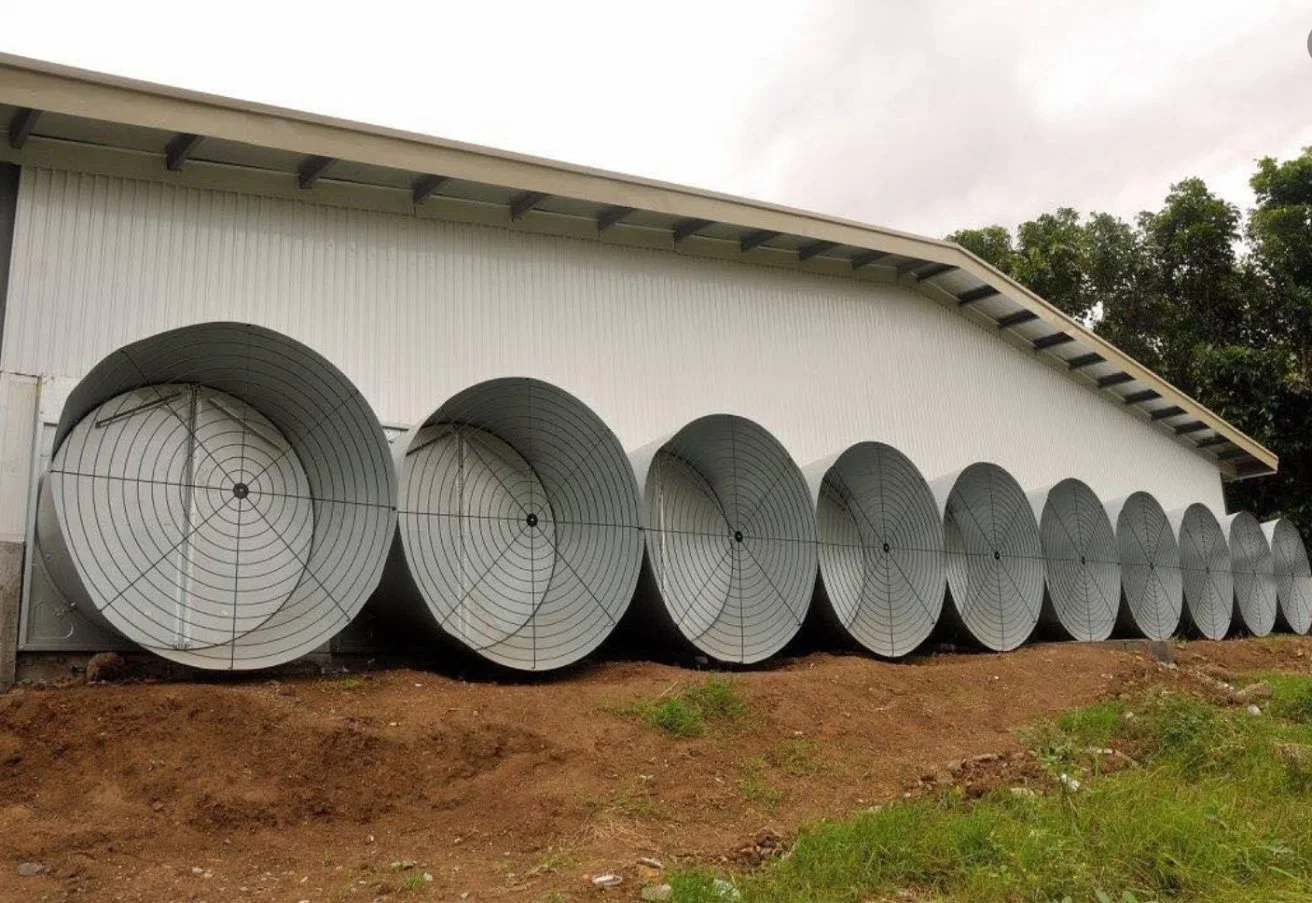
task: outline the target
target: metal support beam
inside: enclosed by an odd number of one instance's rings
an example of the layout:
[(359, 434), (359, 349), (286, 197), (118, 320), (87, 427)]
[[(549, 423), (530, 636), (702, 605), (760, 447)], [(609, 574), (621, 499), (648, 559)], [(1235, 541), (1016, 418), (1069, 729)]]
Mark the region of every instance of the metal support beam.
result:
[(778, 237), (781, 233), (776, 231), (766, 230), (757, 230), (742, 237), (740, 244), (740, 250), (744, 253), (758, 247), (774, 238)]
[(526, 191), (517, 196), (511, 203), (510, 208), (511, 219), (516, 221), (520, 219), (549, 196), (547, 193)]
[(1128, 405), (1141, 403), (1142, 402), (1156, 399), (1161, 397), (1157, 391), (1152, 389), (1148, 389), (1126, 395), (1123, 399), (1123, 402)]
[(331, 165), (336, 162), (335, 158), (320, 156), (311, 156), (304, 159), (298, 167), (298, 184), (303, 191), (311, 188)]
[(1167, 419), (1185, 414), (1186, 411), (1178, 406), (1172, 406), (1154, 411), (1150, 414), (1150, 420), (1157, 421)]
[(805, 262), (817, 256), (838, 246), (836, 242), (822, 241), (815, 241), (800, 248), (798, 252), (799, 261)]
[(414, 180), (411, 187), (413, 203), (420, 203), (437, 192), (443, 186), (450, 181), (450, 177), (435, 175), (422, 175)]
[(1075, 370), (1085, 368), (1103, 362), (1105, 359), (1100, 355), (1096, 353), (1090, 353), (1069, 359), (1067, 362), (1070, 369)]
[(957, 296), (959, 304), (963, 306), (975, 303), (996, 296), (1000, 294), (999, 290), (991, 286), (984, 285), (964, 292)]
[(25, 142), (32, 132), (40, 115), (40, 111), (28, 108), (24, 108), (17, 110), (10, 121), (8, 127), (8, 140), (11, 147), (16, 150), (20, 150)]
[(623, 206), (612, 206), (604, 209), (597, 215), (597, 224), (599, 232), (603, 232), (619, 223), (630, 214), (634, 212), (635, 208)]
[(1194, 421), (1178, 426), (1174, 430), (1176, 435), (1186, 435), (1190, 433), (1199, 432), (1205, 430), (1210, 429), (1209, 425), (1200, 421)]
[(851, 266), (853, 270), (857, 270), (883, 259), (892, 256), (886, 253), (877, 251), (869, 251), (854, 256), (851, 260)]
[(1097, 380), (1097, 384), (1100, 389), (1114, 386), (1134, 381), (1136, 377), (1127, 373), (1122, 372), (1112, 374), (1102, 377)]
[(166, 168), (170, 171), (179, 171), (201, 142), (202, 136), (194, 134), (183, 133), (177, 135), (167, 143), (165, 151)]
[(1038, 315), (1031, 311), (1027, 310), (1023, 310), (1000, 318), (995, 322), (998, 329), (1006, 329), (1038, 319)]
[(713, 220), (699, 219), (683, 219), (675, 224), (672, 233), (674, 242), (677, 243), (705, 228), (713, 224)]
[(1043, 351), (1075, 340), (1074, 336), (1065, 333), (1059, 332), (1035, 340), (1032, 344), (1035, 351)]
[[(1226, 437), (1218, 434), (1198, 440), (1195, 444), (1195, 448), (1204, 448), (1216, 445), (1229, 443), (1229, 441)], [(1179, 434), (1178, 428), (1176, 433)]]
[(958, 269), (956, 266), (942, 263), (936, 263), (914, 274), (919, 282), (925, 282)]
[(1216, 455), (1217, 460), (1225, 461), (1226, 460), (1232, 460), (1248, 456), (1247, 452), (1240, 448), (1233, 448), (1222, 451)]

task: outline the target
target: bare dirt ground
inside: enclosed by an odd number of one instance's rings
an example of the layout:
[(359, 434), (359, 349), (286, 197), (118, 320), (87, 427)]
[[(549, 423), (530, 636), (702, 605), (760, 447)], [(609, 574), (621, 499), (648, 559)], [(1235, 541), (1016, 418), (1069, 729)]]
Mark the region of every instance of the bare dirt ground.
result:
[[(1020, 748), (1012, 730), (1039, 717), (1116, 694), (1132, 683), (1172, 676), (1138, 646), (1049, 644), (1005, 654), (928, 655), (902, 664), (820, 653), (789, 659), (769, 669), (733, 673), (749, 713), (734, 725), (713, 725), (698, 739), (676, 739), (615, 709), (677, 691), (706, 673), (653, 663), (601, 661), (561, 679), (528, 683), (466, 682), (424, 671), (392, 670), (360, 675), (186, 683), (144, 683), (17, 689), (0, 697), (0, 900), (199, 901), (550, 900), (636, 900), (642, 883), (658, 875), (642, 858), (752, 864), (808, 820), (840, 816), (950, 776), (970, 778), (961, 762), (983, 754), (1014, 755)], [(1180, 669), (1224, 675), (1262, 668), (1308, 671), (1312, 639), (1284, 638), (1187, 644), (1175, 652)], [(612, 890), (595, 888), (590, 878), (609, 872), (625, 879)], [(34, 877), (18, 876), (24, 862), (47, 869)]]

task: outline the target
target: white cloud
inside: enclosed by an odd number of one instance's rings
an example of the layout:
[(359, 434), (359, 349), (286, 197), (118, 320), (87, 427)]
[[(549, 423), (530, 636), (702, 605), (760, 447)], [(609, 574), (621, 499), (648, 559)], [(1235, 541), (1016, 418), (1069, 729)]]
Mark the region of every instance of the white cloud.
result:
[(1291, 154), (1312, 141), (1312, 64), (1305, 47), (1312, 16), (1301, 3), (1157, 2), (921, 4), (851, 0), (807, 4), (774, 2), (537, 2), (314, 4), (232, 2), (215, 6), (72, 0), (59, 4), (18, 4), (7, 10), (0, 48), (13, 53), (744, 194), (930, 234), (995, 221), (1012, 224), (1063, 204), (1127, 215), (1159, 203), (1169, 183), (1197, 173), (1238, 204), (1250, 203), (1246, 182), (1256, 156)]

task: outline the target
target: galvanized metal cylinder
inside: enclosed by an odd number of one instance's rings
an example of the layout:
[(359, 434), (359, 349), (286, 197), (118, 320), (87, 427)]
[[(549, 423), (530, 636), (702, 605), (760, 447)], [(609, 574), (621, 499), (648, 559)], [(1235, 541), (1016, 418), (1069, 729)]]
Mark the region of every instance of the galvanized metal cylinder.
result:
[(712, 413), (630, 454), (642, 497), (648, 572), (654, 592), (644, 594), (644, 605), (669, 634), (704, 655), (721, 662), (747, 664), (761, 661), (780, 651), (797, 633), (806, 615), (815, 585), (817, 564), (815, 512), (806, 481), (786, 449), (765, 428), (740, 416)]
[(379, 604), (419, 606), (426, 621), (483, 658), (511, 669), (546, 672), (579, 661), (608, 637), (628, 607), (638, 579), (643, 551), (637, 488), (625, 452), (610, 429), (584, 402), (556, 386), (532, 378), (514, 377), (486, 381), (459, 392), (394, 443), (399, 479), (399, 544), (413, 588)]
[(897, 449), (879, 442), (861, 442), (804, 468), (815, 505), (818, 532), (819, 592), (816, 599), (827, 622), (864, 649), (892, 659), (913, 652), (932, 632), (940, 618), (946, 583), (942, 524), (932, 491), (915, 465)]
[(1045, 591), (1041, 623), (1068, 638), (1079, 641), (1100, 641), (1110, 636), (1115, 626), (1121, 591), (1120, 560), (1113, 527), (1101, 502), (1091, 488), (1077, 479), (1069, 478), (1028, 495), (1038, 521), (1043, 556)]
[(1230, 552), (1234, 585), (1236, 626), (1255, 636), (1267, 636), (1274, 627), (1278, 610), (1277, 588), (1271, 549), (1265, 534), (1255, 516), (1248, 512), (1239, 512), (1222, 519)]
[(1179, 548), (1174, 529), (1158, 501), (1150, 493), (1139, 491), (1107, 504), (1107, 513), (1115, 528), (1121, 566), (1122, 602), (1118, 622), (1121, 631), (1155, 640), (1167, 639), (1179, 626), (1183, 604), (1183, 578)]
[(1178, 537), (1184, 598), (1182, 629), (1209, 639), (1221, 639), (1228, 633), (1234, 618), (1234, 586), (1229, 548), (1225, 534), (1212, 510), (1204, 504), (1196, 503), (1172, 512), (1168, 516)]
[(977, 462), (956, 473), (940, 477), (931, 484), (943, 521), (948, 592), (943, 612), (945, 624), (967, 632), (975, 641), (993, 651), (1008, 651), (1021, 645), (1030, 636), (1038, 622), (1043, 598), (1043, 560), (1037, 521), (1024, 491), (1011, 475), (997, 464)]
[(1278, 600), (1278, 623), (1286, 629), (1297, 634), (1306, 634), (1312, 626), (1312, 569), (1302, 537), (1296, 526), (1286, 517), (1262, 523), (1262, 528), (1271, 548)]
[(54, 456), (43, 482), (38, 517), (38, 548), (60, 590), (84, 612), (142, 646), (176, 662), (207, 669), (250, 669), (281, 664), (319, 647), (349, 623), (378, 583), (395, 523), (395, 478), (383, 431), (369, 405), (344, 375), (314, 351), (269, 329), (237, 323), (209, 323), (166, 332), (121, 348), (102, 361), (71, 391), (56, 432)]

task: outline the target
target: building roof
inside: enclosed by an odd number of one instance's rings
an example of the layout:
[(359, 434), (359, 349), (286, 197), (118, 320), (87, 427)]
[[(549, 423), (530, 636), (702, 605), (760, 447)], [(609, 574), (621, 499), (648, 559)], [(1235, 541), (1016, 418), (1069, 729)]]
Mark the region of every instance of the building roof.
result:
[(463, 220), (793, 268), (906, 286), (957, 312), (1161, 430), (1216, 463), (1225, 478), (1236, 479), (1274, 473), (1279, 459), (1269, 450), (1034, 293), (954, 243), (756, 201), (407, 132), (205, 94), (0, 54), (0, 127), (7, 128), (7, 141), (0, 141), (0, 162), (122, 175), (190, 186), (235, 189), (343, 206), (373, 208), (437, 218)]

